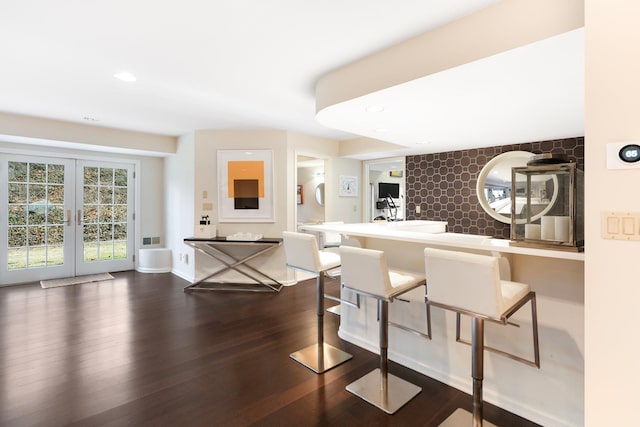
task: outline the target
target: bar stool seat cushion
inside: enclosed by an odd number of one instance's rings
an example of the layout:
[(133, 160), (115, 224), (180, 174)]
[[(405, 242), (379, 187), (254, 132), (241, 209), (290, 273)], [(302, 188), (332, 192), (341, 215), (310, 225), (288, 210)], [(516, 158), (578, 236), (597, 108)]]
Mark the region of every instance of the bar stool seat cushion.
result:
[(531, 291), (529, 285), (500, 279), (500, 268), (498, 258), (490, 256), (469, 253), (425, 248), (425, 265), (427, 280), (427, 295), (430, 300), (497, 319), (510, 309), (521, 299)]
[(424, 275), (398, 270), (389, 270), (384, 252), (370, 249), (365, 249), (356, 247), (342, 246), (339, 250), (343, 265), (347, 264), (352, 267), (346, 271), (343, 266), (343, 280), (347, 288), (366, 294), (383, 298), (389, 300), (396, 296), (416, 287), (424, 283)]
[(326, 251), (319, 251), (320, 263), (319, 271), (324, 271), (339, 267), (341, 264), (341, 259), (339, 254), (337, 253)]
[(504, 310), (502, 314), (508, 310), (525, 297), (531, 290), (529, 285), (517, 282), (509, 281), (505, 280), (501, 280), (501, 290)]
[(316, 236), (308, 234), (284, 231), (283, 235), (287, 264), (289, 267), (317, 274), (340, 266), (341, 262), (339, 254), (327, 251), (319, 251)]

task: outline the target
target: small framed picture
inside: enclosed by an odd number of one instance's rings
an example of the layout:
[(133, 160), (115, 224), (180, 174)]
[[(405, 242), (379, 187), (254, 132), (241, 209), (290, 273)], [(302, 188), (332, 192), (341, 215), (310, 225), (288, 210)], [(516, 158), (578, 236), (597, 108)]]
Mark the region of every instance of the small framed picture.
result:
[(303, 186), (301, 185), (297, 185), (296, 196), (297, 200), (297, 204), (299, 205), (303, 204)]

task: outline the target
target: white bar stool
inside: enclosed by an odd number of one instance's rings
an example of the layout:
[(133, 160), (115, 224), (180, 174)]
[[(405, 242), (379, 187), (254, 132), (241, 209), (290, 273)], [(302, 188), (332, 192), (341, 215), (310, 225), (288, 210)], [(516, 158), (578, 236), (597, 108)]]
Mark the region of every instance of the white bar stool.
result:
[(302, 233), (283, 231), (283, 237), (287, 267), (317, 275), (317, 343), (293, 353), (290, 357), (318, 374), (322, 373), (350, 359), (351, 355), (339, 349), (324, 342), (323, 320), (324, 316), (324, 277), (327, 271), (340, 266), (340, 258), (339, 254), (323, 251), (319, 251), (316, 236)]
[[(483, 426), (483, 358), (485, 349), (494, 351), (532, 366), (540, 368), (536, 303), (535, 293), (531, 291), (529, 285), (500, 279), (499, 257), (436, 249), (426, 248), (424, 252), (427, 283), (427, 304), (454, 311), (457, 317), (456, 337), (459, 342), (459, 326), (460, 314), (471, 316), (472, 320), (471, 342), (472, 350), (473, 404), (473, 414), (459, 408), (441, 425), (446, 426), (463, 425)], [(484, 321), (486, 320), (506, 325), (509, 318), (527, 302), (531, 302), (534, 361), (484, 346)]]
[[(323, 242), (323, 249), (329, 252), (339, 253), (339, 248), (344, 245), (351, 246), (359, 246), (359, 242), (354, 239), (349, 239), (337, 232), (324, 232), (320, 234)], [(360, 301), (359, 294), (356, 294), (356, 298), (355, 302), (349, 300), (341, 297), (337, 297), (325, 293), (324, 298), (334, 301), (339, 302), (340, 304), (327, 308), (326, 311), (335, 315), (340, 316), (343, 303), (351, 307), (360, 308)], [(341, 275), (340, 269), (334, 269), (326, 275), (333, 278)], [(330, 222), (324, 222), (323, 225), (329, 225), (344, 224), (344, 221), (334, 221)]]
[(378, 299), (380, 362), (380, 367), (374, 370), (347, 386), (346, 390), (352, 393), (389, 414), (393, 414), (419, 393), (421, 388), (388, 373), (388, 304), (400, 295), (425, 284), (424, 276), (393, 270), (389, 270), (384, 252), (375, 250), (353, 247), (341, 246), (340, 251), (342, 262), (342, 278), (344, 287), (358, 294)]

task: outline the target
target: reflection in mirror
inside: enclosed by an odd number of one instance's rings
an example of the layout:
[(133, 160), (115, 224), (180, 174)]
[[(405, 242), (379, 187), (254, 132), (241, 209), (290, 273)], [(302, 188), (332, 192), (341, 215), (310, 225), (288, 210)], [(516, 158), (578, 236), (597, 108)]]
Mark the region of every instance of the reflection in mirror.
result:
[[(491, 159), (479, 174), (476, 191), (479, 203), (490, 216), (499, 221), (506, 223), (511, 223), (512, 177), (510, 168), (518, 166), (526, 166), (527, 161), (532, 157), (533, 153), (522, 151), (513, 151), (501, 154)], [(540, 176), (537, 181), (531, 183), (531, 198), (532, 216), (534, 220), (542, 216), (551, 209), (557, 196), (557, 182), (547, 176)], [(520, 215), (526, 203), (526, 196), (525, 192), (526, 182), (517, 182), (515, 199), (516, 201), (515, 212)]]
[(325, 200), (325, 194), (324, 190), (325, 184), (323, 183), (319, 183), (321, 184), (318, 184), (315, 190), (315, 199), (318, 204), (322, 206), (324, 206)]

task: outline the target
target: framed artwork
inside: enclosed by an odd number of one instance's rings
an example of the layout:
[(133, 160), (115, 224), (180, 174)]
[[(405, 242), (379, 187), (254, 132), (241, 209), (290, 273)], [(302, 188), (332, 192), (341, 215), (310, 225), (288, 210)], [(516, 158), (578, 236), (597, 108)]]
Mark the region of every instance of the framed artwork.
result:
[(218, 180), (218, 222), (275, 222), (274, 213), (274, 183), (273, 154), (272, 150), (217, 150)]
[(341, 175), (339, 178), (339, 196), (354, 197), (358, 197), (358, 180), (356, 176), (345, 176)]
[(297, 204), (303, 204), (303, 186), (301, 185), (297, 185), (296, 196), (297, 200)]

